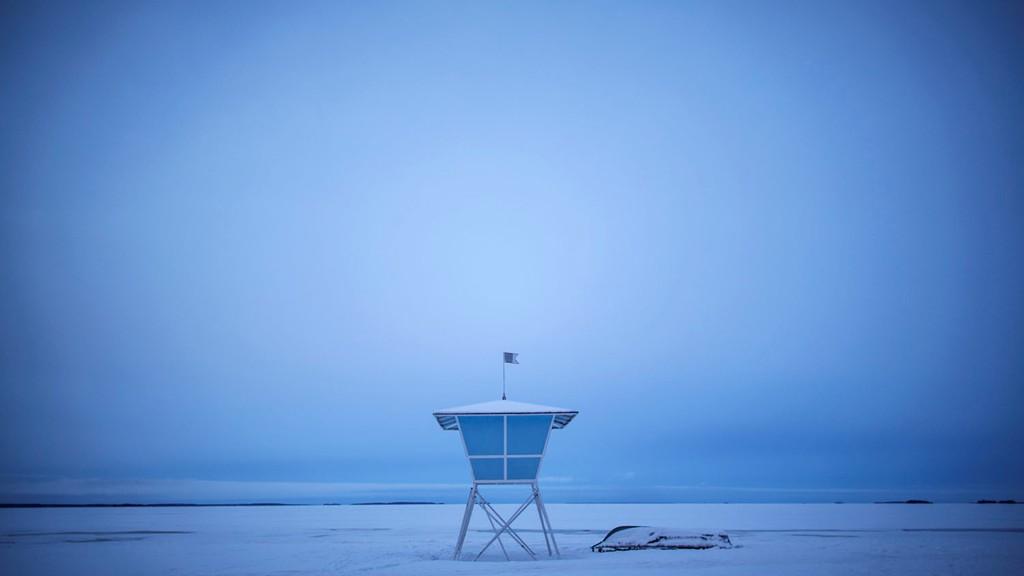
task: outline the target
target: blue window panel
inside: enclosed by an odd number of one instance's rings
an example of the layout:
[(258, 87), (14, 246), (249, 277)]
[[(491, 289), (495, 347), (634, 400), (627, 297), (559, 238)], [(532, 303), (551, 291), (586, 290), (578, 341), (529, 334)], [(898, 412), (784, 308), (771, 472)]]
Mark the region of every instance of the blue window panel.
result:
[(527, 455), (542, 454), (546, 440), (551, 428), (552, 416), (548, 415), (525, 415), (521, 416), (508, 416), (508, 454)]
[(541, 458), (508, 458), (508, 480), (531, 480), (536, 479)]
[(465, 440), (467, 451), (470, 456), (489, 455), (504, 455), (504, 424), (502, 416), (459, 416), (459, 426)]
[(471, 458), (470, 460), (475, 480), (504, 480), (504, 458)]

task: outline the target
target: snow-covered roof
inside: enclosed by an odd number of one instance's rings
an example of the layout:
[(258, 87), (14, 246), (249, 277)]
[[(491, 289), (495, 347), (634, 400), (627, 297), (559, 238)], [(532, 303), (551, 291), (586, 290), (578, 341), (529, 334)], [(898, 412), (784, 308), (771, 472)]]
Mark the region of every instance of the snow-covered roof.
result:
[(442, 428), (446, 430), (458, 430), (457, 416), (468, 415), (482, 415), (487, 414), (494, 415), (517, 414), (550, 414), (554, 416), (552, 428), (558, 429), (563, 428), (577, 415), (578, 411), (542, 405), (506, 400), (498, 400), (456, 407), (435, 411), (433, 414)]

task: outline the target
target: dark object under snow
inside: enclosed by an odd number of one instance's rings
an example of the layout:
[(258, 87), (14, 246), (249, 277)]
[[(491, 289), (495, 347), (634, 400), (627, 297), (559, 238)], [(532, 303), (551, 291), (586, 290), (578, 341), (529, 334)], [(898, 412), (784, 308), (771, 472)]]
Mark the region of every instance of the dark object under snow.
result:
[(657, 549), (673, 550), (678, 549), (686, 549), (699, 550), (713, 548), (731, 548), (732, 544), (728, 535), (724, 533), (710, 533), (688, 532), (675, 529), (644, 526), (620, 526), (611, 530), (602, 541), (592, 546), (592, 551), (599, 552)]

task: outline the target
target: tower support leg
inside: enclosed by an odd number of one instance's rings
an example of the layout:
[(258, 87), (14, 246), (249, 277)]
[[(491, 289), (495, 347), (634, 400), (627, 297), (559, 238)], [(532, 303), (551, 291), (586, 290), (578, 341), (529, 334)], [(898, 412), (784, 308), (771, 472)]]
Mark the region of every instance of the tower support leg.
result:
[(469, 496), (461, 525), (459, 537), (455, 548), (454, 557), (455, 561), (459, 559), (466, 536), (474, 505), (475, 505), (477, 492), (477, 484), (474, 482), (470, 490)]
[(556, 556), (560, 556), (560, 552), (557, 546), (554, 533), (549, 520), (548, 515), (538, 488), (534, 485), (536, 491), (535, 502), (539, 511), (542, 523), (542, 527), (546, 535), (550, 535), (551, 545), (554, 550)]
[(547, 550), (549, 556), (552, 556), (552, 548), (549, 536), (549, 530), (542, 509), (538, 485), (533, 482), (532, 488), (535, 505), (536, 506)]

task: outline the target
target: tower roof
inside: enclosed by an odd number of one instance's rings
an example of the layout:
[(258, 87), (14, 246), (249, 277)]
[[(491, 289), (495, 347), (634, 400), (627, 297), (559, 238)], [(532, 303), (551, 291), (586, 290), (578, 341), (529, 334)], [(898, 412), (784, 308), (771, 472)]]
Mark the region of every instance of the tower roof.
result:
[(578, 411), (542, 405), (506, 400), (498, 400), (438, 410), (433, 413), (439, 424), (444, 430), (458, 430), (458, 422), (455, 416), (472, 415), (540, 414), (549, 414), (554, 416), (552, 427), (556, 429), (563, 428), (577, 415)]

